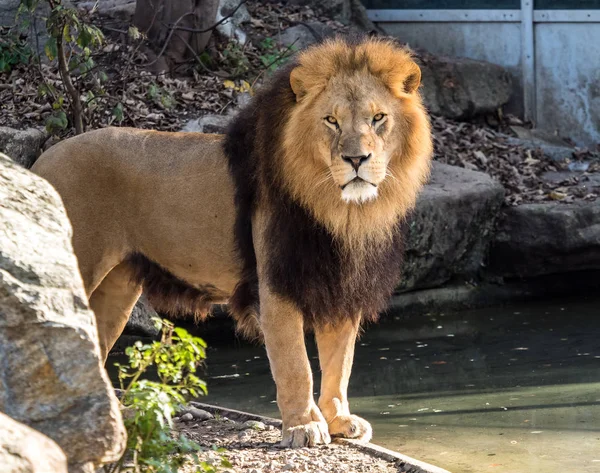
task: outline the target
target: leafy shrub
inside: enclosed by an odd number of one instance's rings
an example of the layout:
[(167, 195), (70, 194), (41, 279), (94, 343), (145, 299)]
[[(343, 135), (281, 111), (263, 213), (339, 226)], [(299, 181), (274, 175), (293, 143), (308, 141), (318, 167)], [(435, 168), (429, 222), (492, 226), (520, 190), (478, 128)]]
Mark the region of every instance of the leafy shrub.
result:
[[(145, 344), (139, 341), (125, 350), (129, 360), (127, 364), (117, 364), (122, 392), (121, 401), (124, 407), (124, 421), (128, 435), (127, 449), (121, 461), (105, 468), (110, 473), (116, 473), (131, 468), (137, 473), (176, 473), (181, 466), (192, 463), (200, 472), (213, 473), (221, 466), (228, 467), (232, 465), (222, 456), (218, 463), (202, 461), (199, 455), (203, 450), (201, 446), (182, 435), (175, 436), (172, 430), (174, 415), (190, 397), (197, 397), (207, 393), (206, 384), (194, 374), (205, 358), (206, 343), (201, 339), (190, 335), (185, 329), (176, 327), (166, 320), (154, 319), (161, 330), (161, 340)], [(141, 378), (152, 368), (156, 373), (157, 381)]]
[(16, 32), (10, 30), (0, 31), (0, 73), (9, 73), (16, 66), (20, 64), (27, 64), (32, 56), (32, 52), (24, 36)]

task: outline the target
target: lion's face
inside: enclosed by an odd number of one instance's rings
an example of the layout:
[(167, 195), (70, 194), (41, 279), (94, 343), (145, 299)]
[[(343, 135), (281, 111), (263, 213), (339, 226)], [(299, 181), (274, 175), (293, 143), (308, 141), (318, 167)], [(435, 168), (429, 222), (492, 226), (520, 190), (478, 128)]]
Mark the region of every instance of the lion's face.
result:
[(374, 82), (359, 74), (354, 77), (334, 77), (324, 92), (316, 101), (312, 110), (312, 118), (317, 125), (315, 138), (318, 144), (318, 156), (327, 167), (327, 174), (339, 188), (341, 198), (346, 202), (364, 203), (377, 197), (380, 184), (386, 179), (394, 179), (388, 167), (393, 150), (397, 148), (398, 133), (393, 133), (395, 127), (397, 100), (383, 84)]
[(429, 121), (418, 92), (421, 74), (409, 51), (388, 40), (372, 38), (355, 45), (340, 39), (328, 41), (303, 52), (289, 73), (289, 84), (294, 96), (286, 95), (286, 102), (279, 111), (269, 118), (283, 124), (282, 154), (274, 162), (276, 173), (287, 192), (307, 209), (334, 234), (341, 236), (344, 241), (363, 241), (368, 234), (385, 240), (400, 217), (414, 206), (417, 195), (428, 175), (432, 153), (432, 144)]

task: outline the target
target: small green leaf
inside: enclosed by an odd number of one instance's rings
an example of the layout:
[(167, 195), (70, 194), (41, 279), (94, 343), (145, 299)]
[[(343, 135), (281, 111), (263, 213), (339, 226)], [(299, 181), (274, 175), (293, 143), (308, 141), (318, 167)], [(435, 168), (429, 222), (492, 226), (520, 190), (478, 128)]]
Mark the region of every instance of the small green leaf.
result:
[(44, 49), (46, 55), (50, 61), (54, 60), (57, 56), (58, 55), (57, 48), (56, 38), (52, 37), (47, 40)]

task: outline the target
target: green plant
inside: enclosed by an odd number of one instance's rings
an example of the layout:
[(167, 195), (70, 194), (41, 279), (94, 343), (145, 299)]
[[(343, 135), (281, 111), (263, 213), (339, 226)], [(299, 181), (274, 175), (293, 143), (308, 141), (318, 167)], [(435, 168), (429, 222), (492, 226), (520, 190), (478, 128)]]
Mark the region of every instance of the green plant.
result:
[[(161, 340), (146, 344), (139, 341), (125, 351), (129, 359), (128, 364), (116, 364), (119, 371), (119, 380), (123, 393), (121, 399), (124, 409), (124, 421), (128, 435), (127, 449), (122, 459), (107, 469), (111, 473), (122, 471), (126, 461), (132, 463), (135, 473), (175, 473), (182, 466), (191, 462), (199, 471), (213, 473), (221, 466), (230, 467), (229, 462), (222, 456), (218, 463), (200, 460), (199, 454), (203, 448), (183, 435), (175, 436), (172, 431), (172, 420), (175, 413), (189, 397), (196, 397), (207, 392), (205, 383), (194, 374), (197, 368), (204, 361), (206, 345), (203, 340), (188, 333), (185, 329), (176, 327), (166, 320), (155, 319), (157, 326), (161, 328)], [(157, 381), (142, 378), (151, 367), (156, 371)]]
[(158, 105), (165, 109), (171, 109), (176, 105), (176, 101), (171, 94), (162, 87), (153, 82), (148, 86), (148, 89), (146, 95), (148, 98), (152, 100)]
[(293, 44), (286, 48), (278, 48), (276, 41), (268, 37), (263, 39), (259, 45), (263, 53), (260, 56), (260, 60), (266, 69), (268, 74), (273, 73), (276, 69), (285, 64), (297, 49)]
[[(44, 0), (48, 5), (50, 10), (46, 20), (46, 27), (49, 37), (44, 47), (44, 51), (49, 61), (56, 61), (65, 93), (47, 82), (44, 77), (44, 87), (41, 93), (52, 97), (54, 112), (46, 123), (49, 132), (54, 133), (68, 126), (65, 104), (65, 94), (68, 99), (71, 120), (77, 134), (84, 132), (84, 109), (78, 88), (73, 79), (75, 75), (82, 81), (94, 74), (95, 83), (101, 84), (100, 78), (95, 76), (94, 70), (95, 66), (92, 55), (93, 51), (102, 45), (104, 37), (102, 32), (95, 26), (85, 21), (77, 9), (64, 6), (61, 0)], [(21, 0), (18, 16), (28, 11), (32, 15), (39, 6), (40, 0)]]
[(225, 48), (221, 53), (223, 63), (226, 68), (231, 71), (231, 77), (238, 77), (247, 73), (250, 69), (250, 62), (239, 43), (232, 41), (227, 44)]
[(9, 30), (0, 32), (0, 73), (9, 73), (16, 65), (28, 63), (32, 55), (32, 51), (23, 35), (13, 31)]

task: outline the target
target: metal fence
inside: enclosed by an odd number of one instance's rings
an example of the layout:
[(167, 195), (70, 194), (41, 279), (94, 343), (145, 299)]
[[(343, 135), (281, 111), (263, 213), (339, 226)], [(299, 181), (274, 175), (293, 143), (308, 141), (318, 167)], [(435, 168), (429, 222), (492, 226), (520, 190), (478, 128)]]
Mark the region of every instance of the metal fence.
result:
[(517, 106), (527, 119), (533, 120), (540, 128), (558, 132), (561, 136), (571, 136), (576, 142), (587, 145), (600, 143), (600, 0), (405, 0), (364, 0), (370, 18), (388, 32), (415, 47), (422, 48), (436, 54), (466, 57), (493, 62), (507, 67), (515, 77), (517, 85)]

